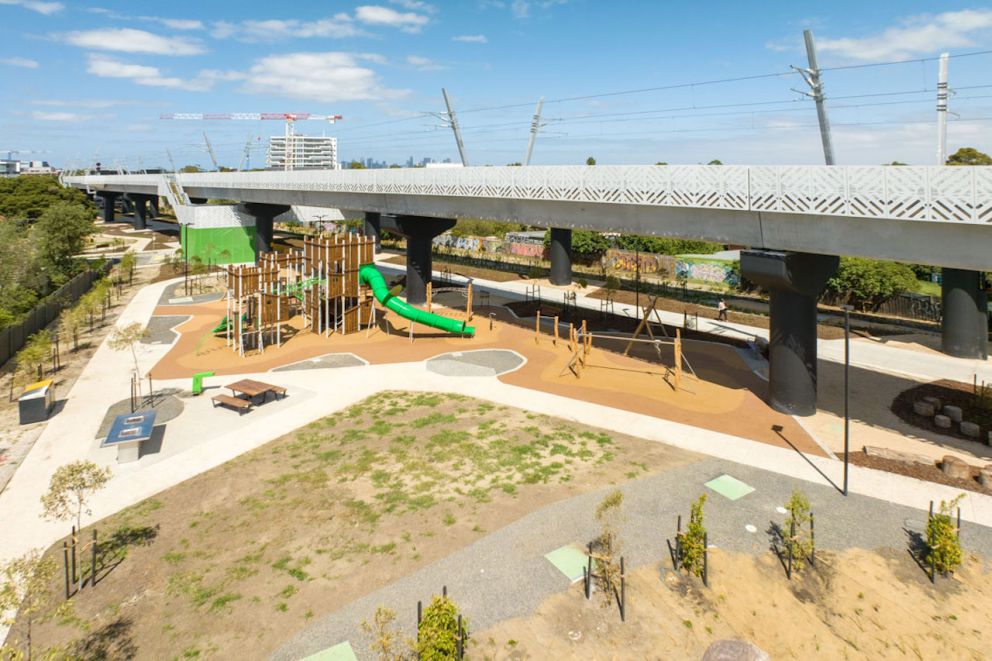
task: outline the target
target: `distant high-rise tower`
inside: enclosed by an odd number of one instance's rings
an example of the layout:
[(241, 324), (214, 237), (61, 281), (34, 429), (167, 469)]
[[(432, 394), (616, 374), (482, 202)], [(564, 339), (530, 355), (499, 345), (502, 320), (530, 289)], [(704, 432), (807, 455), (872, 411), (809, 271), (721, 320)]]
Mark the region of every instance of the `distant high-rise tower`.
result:
[[(284, 135), (269, 137), (267, 153), (267, 168), (277, 170), (292, 169), (296, 170), (309, 169), (338, 169), (340, 166), (338, 162), (337, 139), (333, 137), (293, 134), (288, 136)], [(287, 158), (291, 165), (287, 168)]]

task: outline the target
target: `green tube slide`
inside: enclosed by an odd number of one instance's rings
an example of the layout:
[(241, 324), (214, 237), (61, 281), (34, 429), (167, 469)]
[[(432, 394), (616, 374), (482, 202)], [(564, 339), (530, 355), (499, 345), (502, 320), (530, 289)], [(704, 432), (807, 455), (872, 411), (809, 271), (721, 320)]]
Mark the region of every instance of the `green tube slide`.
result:
[(373, 294), (380, 303), (397, 314), (416, 323), (435, 328), (454, 334), (474, 336), (474, 327), (468, 326), (464, 322), (430, 313), (410, 305), (390, 292), (381, 273), (371, 263), (360, 267), (360, 278), (363, 283), (371, 287)]

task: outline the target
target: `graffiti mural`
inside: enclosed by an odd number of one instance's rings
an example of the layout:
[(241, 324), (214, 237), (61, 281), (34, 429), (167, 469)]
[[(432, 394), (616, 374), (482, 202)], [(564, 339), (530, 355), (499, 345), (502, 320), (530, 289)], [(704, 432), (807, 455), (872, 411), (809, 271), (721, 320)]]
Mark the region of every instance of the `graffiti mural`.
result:
[(731, 263), (708, 261), (698, 261), (683, 259), (679, 259), (676, 264), (676, 278), (697, 281), (738, 285), (737, 276), (734, 272)]
[(638, 268), (642, 274), (657, 274), (664, 275), (673, 273), (675, 269), (675, 259), (669, 256), (650, 253), (642, 253), (617, 249), (609, 249), (601, 260), (603, 268), (608, 271), (613, 270), (635, 272)]

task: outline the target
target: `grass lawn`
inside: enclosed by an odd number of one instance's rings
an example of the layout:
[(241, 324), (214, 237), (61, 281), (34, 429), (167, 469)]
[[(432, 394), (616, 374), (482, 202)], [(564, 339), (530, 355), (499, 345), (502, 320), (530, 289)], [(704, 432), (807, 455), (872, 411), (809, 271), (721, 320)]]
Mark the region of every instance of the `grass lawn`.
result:
[[(351, 408), (308, 425), (98, 523), (101, 539), (108, 540), (97, 587), (84, 589), (73, 601), (72, 614), (34, 628), (35, 641), (74, 646), (74, 658), (264, 658), (282, 641), (311, 621), (399, 578), (550, 502), (692, 461), (696, 456), (670, 447), (456, 395), (384, 392)], [(54, 596), (61, 590), (61, 566), (51, 588)], [(60, 542), (49, 551), (61, 559)], [(23, 636), (23, 622), (13, 636)]]

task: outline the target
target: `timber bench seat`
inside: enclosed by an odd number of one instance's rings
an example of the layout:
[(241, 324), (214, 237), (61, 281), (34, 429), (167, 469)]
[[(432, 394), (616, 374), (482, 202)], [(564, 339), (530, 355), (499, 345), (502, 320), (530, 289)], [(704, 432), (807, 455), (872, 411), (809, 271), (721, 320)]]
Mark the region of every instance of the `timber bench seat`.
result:
[(241, 414), (248, 410), (250, 410), (252, 405), (250, 401), (236, 397), (223, 394), (219, 394), (212, 397), (211, 399), (215, 408), (218, 404), (236, 409)]

